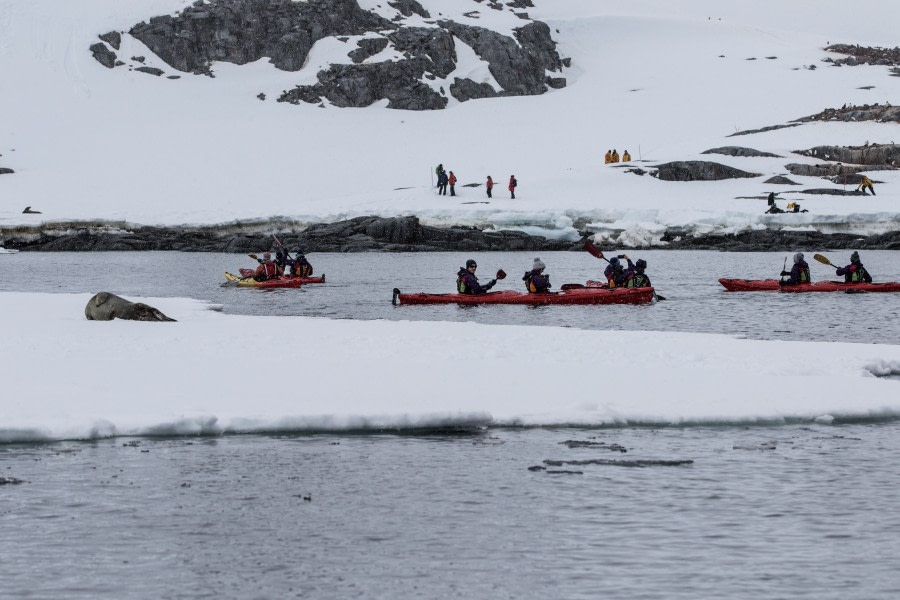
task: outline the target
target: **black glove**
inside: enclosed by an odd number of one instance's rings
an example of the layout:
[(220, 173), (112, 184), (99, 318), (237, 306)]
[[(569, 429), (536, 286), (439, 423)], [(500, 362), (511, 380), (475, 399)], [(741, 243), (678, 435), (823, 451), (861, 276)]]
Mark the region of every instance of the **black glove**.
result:
[(489, 287), (492, 287), (497, 283), (497, 279), (492, 279), (489, 283)]
[(786, 276), (790, 274), (789, 272), (783, 270), (780, 274), (781, 277)]

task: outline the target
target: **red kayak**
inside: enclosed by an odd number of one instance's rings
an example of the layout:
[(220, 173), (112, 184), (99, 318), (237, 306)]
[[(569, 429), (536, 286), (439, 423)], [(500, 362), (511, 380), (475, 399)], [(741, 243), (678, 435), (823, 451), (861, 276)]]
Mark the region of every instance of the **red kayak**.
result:
[(250, 277), (239, 277), (227, 272), (225, 274), (226, 282), (221, 285), (224, 287), (242, 287), (266, 289), (271, 288), (301, 288), (301, 278), (283, 277), (262, 281), (257, 281)]
[(718, 281), (729, 291), (778, 291), (798, 293), (805, 292), (900, 292), (900, 282), (870, 283), (847, 283), (836, 281), (823, 281), (793, 285), (781, 286), (779, 280), (752, 280), (723, 278)]
[[(296, 277), (289, 275), (284, 275), (281, 279), (295, 280), (298, 285), (303, 284), (325, 283), (325, 274), (317, 277)], [(239, 271), (242, 277), (252, 277), (255, 273), (255, 269), (241, 268)], [(285, 288), (289, 286), (281, 286)]]
[(654, 288), (647, 288), (621, 288), (617, 289), (581, 288), (549, 293), (528, 293), (512, 291), (500, 291), (483, 294), (462, 294), (458, 293), (442, 294), (423, 293), (405, 294), (394, 288), (393, 304), (450, 304), (473, 305), (477, 304), (568, 305), (625, 304), (650, 304), (654, 297)]

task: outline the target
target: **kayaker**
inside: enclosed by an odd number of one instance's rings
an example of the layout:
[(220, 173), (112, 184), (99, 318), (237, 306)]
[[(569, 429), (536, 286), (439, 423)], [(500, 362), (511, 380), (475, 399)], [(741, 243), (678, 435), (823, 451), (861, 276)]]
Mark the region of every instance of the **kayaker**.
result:
[(263, 257), (257, 259), (260, 264), (257, 268), (253, 278), (257, 281), (264, 281), (277, 278), (277, 267), (271, 256), (270, 252), (264, 252)]
[(621, 264), (619, 258), (629, 259), (626, 255), (620, 255), (620, 257), (613, 257), (609, 259), (609, 263), (604, 272), (604, 275), (610, 288), (621, 287), (625, 280), (624, 269)]
[(295, 259), (291, 264), (291, 275), (298, 277), (307, 277), (311, 276), (313, 272), (313, 268), (302, 252), (298, 250)]
[(479, 283), (475, 273), (478, 265), (474, 259), (467, 260), (465, 268), (460, 268), (457, 280), (457, 290), (463, 294), (483, 294), (488, 292), (496, 283), (497, 279), (492, 279), (488, 284), (483, 286)]
[(839, 276), (843, 275), (845, 278), (845, 283), (858, 283), (863, 282), (868, 283), (872, 283), (872, 278), (861, 262), (858, 252), (854, 251), (851, 255), (851, 264), (841, 268), (837, 268), (836, 274)]
[(633, 264), (628, 259), (628, 267), (624, 272), (625, 280), (624, 287), (629, 288), (633, 288), (652, 287), (649, 277), (644, 273), (648, 263), (643, 259), (639, 259)]
[(275, 263), (277, 270), (277, 276), (283, 276), (288, 262), (285, 252), (280, 249), (276, 251), (275, 258)]
[(810, 283), (811, 279), (809, 266), (804, 258), (804, 254), (798, 252), (793, 257), (793, 265), (790, 271), (783, 270), (779, 275), (783, 278), (787, 275), (788, 279), (782, 279), (779, 283), (783, 286), (796, 285), (806, 283)]
[(549, 275), (542, 274), (546, 267), (544, 263), (539, 258), (535, 258), (532, 267), (531, 271), (526, 272), (523, 277), (527, 290), (531, 293), (547, 293), (551, 287)]

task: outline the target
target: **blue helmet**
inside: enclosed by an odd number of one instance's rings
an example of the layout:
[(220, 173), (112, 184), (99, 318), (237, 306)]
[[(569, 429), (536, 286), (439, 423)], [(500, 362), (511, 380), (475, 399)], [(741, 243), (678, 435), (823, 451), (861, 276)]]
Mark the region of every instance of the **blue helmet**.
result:
[(619, 259), (615, 256), (608, 260), (611, 265), (618, 265), (619, 263)]

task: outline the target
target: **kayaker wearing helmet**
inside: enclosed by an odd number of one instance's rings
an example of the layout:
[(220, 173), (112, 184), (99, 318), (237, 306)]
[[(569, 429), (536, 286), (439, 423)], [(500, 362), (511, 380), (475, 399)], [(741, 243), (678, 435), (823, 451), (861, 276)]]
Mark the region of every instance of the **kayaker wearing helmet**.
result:
[(542, 273), (546, 267), (544, 263), (539, 258), (535, 258), (532, 267), (531, 271), (526, 272), (523, 277), (526, 287), (530, 293), (546, 293), (551, 286), (549, 276)]
[(644, 273), (648, 263), (643, 259), (638, 259), (634, 264), (628, 259), (628, 268), (624, 271), (625, 279), (624, 287), (629, 288), (633, 288), (652, 287), (649, 277)]
[(291, 275), (298, 277), (308, 277), (312, 275), (313, 271), (313, 267), (306, 258), (303, 252), (298, 249), (295, 260), (291, 264)]
[(810, 283), (811, 279), (809, 265), (804, 259), (804, 254), (798, 252), (793, 257), (793, 265), (790, 271), (784, 270), (780, 273), (781, 277), (789, 276), (787, 280), (783, 279), (779, 282), (781, 286), (792, 285), (796, 285), (804, 283)]
[(477, 268), (476, 260), (470, 259), (466, 261), (466, 267), (459, 269), (457, 281), (457, 290), (463, 294), (483, 294), (488, 292), (496, 283), (497, 279), (492, 279), (487, 285), (483, 286), (478, 282), (478, 278), (474, 275)]
[(625, 272), (623, 267), (620, 262), (619, 258), (624, 258), (629, 261), (629, 266), (631, 266), (631, 262), (626, 255), (618, 255), (620, 256), (609, 259), (609, 264), (604, 271), (604, 275), (610, 288), (621, 287), (625, 281)]
[(277, 266), (272, 260), (270, 252), (264, 252), (262, 258), (257, 259), (260, 264), (257, 268), (253, 278), (257, 281), (264, 281), (276, 278), (277, 276)]
[(858, 252), (854, 251), (851, 255), (851, 264), (841, 268), (837, 268), (836, 274), (839, 276), (843, 275), (845, 278), (845, 283), (859, 283), (861, 282), (872, 283), (872, 278), (861, 262)]
[(280, 249), (276, 251), (274, 263), (275, 262), (276, 267), (278, 276), (283, 276), (287, 265), (287, 258), (285, 253)]

